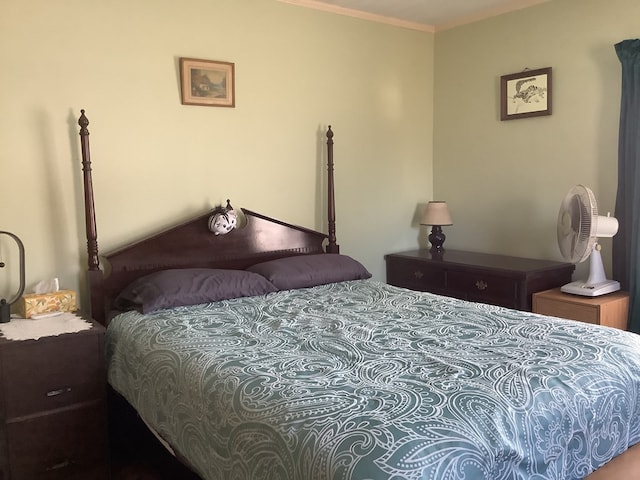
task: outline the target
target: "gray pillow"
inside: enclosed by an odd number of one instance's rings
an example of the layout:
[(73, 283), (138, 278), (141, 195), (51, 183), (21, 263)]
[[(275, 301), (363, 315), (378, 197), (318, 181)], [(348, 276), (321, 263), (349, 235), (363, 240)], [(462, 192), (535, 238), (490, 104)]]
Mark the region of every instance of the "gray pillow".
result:
[(370, 278), (371, 275), (363, 265), (349, 256), (338, 254), (314, 254), (310, 255), (301, 255), (273, 260), (251, 266), (246, 270), (262, 275), (280, 290), (296, 289), (343, 281)]
[(134, 308), (138, 309), (145, 313), (167, 308), (213, 302), (232, 298), (261, 295), (272, 292), (277, 291), (276, 287), (263, 277), (251, 272), (240, 270), (194, 268), (190, 269), (171, 269), (156, 272), (137, 279), (128, 286), (119, 294), (114, 303), (115, 307), (122, 310)]

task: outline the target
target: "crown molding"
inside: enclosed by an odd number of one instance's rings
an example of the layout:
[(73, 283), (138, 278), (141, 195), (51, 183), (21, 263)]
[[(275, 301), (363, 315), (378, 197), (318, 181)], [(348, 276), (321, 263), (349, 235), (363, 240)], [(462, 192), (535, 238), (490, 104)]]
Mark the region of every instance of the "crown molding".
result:
[(440, 31), (450, 29), (459, 26), (472, 23), (504, 14), (524, 9), (551, 1), (552, 0), (514, 0), (509, 3), (489, 9), (483, 11), (483, 12), (463, 17), (434, 26), (434, 31)]
[(278, 2), (314, 9), (336, 14), (353, 17), (374, 22), (387, 24), (404, 28), (433, 33), (435, 30), (434, 26), (384, 16), (347, 8), (313, 0), (277, 0)]
[(480, 13), (462, 17), (458, 19), (436, 25), (430, 25), (422, 23), (399, 19), (386, 16), (343, 7), (317, 0), (276, 0), (280, 2), (322, 11), (395, 26), (409, 29), (432, 33), (475, 22), (537, 5), (551, 1), (552, 0), (514, 0), (508, 3), (493, 8), (487, 9)]

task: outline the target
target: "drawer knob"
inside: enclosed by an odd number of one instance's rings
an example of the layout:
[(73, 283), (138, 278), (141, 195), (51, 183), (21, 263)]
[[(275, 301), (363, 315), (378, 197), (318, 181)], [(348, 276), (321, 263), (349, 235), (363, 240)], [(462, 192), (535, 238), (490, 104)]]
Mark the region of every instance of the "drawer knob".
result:
[(414, 275), (417, 279), (421, 279), (424, 275), (422, 271), (416, 270), (418, 271), (414, 271)]
[(46, 394), (47, 397), (52, 397), (71, 392), (73, 388), (69, 387), (64, 387), (59, 389), (48, 391)]
[(477, 289), (482, 291), (486, 289), (488, 286), (489, 285), (485, 282), (481, 280), (477, 280), (479, 281), (476, 281), (475, 285)]

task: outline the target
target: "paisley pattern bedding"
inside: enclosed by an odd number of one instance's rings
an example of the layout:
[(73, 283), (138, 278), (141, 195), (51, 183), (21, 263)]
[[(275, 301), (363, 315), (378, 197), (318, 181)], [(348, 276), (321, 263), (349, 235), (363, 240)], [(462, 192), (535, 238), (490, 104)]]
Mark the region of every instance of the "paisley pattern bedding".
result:
[(580, 479), (640, 440), (640, 337), (622, 331), (397, 288), (371, 280), (359, 280), (167, 310), (144, 315), (134, 312), (123, 313), (110, 322), (107, 334), (108, 380), (138, 411), (144, 420), (188, 460), (203, 479), (389, 480), (412, 479)]

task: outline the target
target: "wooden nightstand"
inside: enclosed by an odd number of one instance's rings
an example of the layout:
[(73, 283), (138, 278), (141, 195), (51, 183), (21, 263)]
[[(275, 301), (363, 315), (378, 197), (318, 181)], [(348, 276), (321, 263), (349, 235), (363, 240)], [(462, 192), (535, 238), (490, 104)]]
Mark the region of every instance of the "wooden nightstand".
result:
[(0, 479), (23, 480), (101, 480), (109, 478), (106, 407), (106, 383), (104, 353), (104, 328), (94, 322), (91, 329), (75, 333), (46, 337), (36, 340), (12, 341), (0, 338), (0, 376), (2, 387), (0, 396)]
[(535, 292), (561, 286), (571, 281), (571, 276), (575, 266), (569, 263), (453, 250), (448, 250), (440, 257), (433, 256), (426, 250), (412, 250), (385, 256), (386, 264), (387, 282), (392, 285), (484, 303), (531, 311), (532, 303), (531, 295)]
[(629, 298), (628, 293), (619, 291), (596, 297), (580, 296), (561, 292), (559, 288), (535, 293), (533, 297), (533, 312), (553, 316), (613, 327), (626, 330), (628, 318)]

